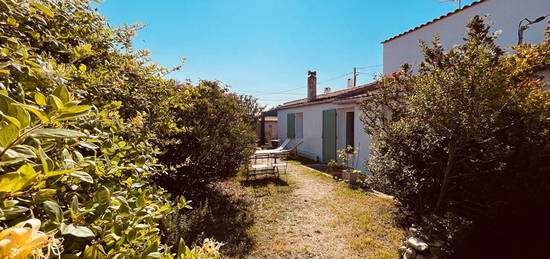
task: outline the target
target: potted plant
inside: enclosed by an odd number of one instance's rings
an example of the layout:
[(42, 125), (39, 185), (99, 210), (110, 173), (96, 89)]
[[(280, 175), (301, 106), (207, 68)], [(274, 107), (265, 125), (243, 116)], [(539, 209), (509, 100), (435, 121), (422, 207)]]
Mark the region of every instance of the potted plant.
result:
[(334, 160), (330, 160), (327, 165), (328, 167), (328, 173), (332, 175), (334, 177), (342, 178), (342, 170), (344, 169), (344, 165)]
[(356, 169), (358, 161), (358, 157), (359, 151), (351, 146), (347, 146), (346, 149), (342, 149), (338, 151), (338, 156), (343, 162), (345, 168), (342, 172), (343, 180), (351, 184), (355, 184), (357, 182), (359, 175), (361, 171)]

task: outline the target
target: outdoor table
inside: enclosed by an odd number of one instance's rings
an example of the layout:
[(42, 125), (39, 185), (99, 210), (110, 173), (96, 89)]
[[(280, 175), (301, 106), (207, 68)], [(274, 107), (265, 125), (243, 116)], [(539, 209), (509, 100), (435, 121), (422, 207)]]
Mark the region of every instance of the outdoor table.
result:
[(288, 151), (274, 151), (268, 152), (266, 149), (266, 152), (256, 152), (250, 159), (254, 161), (250, 168), (247, 168), (246, 177), (246, 181), (251, 176), (264, 175), (271, 174), (279, 176), (280, 172), (280, 168), (284, 168), (286, 174), (287, 163), (278, 162), (277, 159), (283, 158), (288, 155)]

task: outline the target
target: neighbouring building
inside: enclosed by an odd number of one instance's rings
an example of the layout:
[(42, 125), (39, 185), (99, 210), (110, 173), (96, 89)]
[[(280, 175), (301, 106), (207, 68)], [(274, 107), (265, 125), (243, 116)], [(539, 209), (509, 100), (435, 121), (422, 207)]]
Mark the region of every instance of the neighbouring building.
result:
[(270, 111), (263, 112), (260, 119), (257, 124), (256, 131), (259, 145), (270, 145), (272, 140), (278, 140), (277, 127), (277, 110), (268, 110)]
[[(348, 83), (347, 89), (317, 95), (317, 77), (316, 72), (308, 72), (307, 98), (297, 100), (285, 103), (277, 108), (278, 126), (278, 137), (281, 141), (287, 138), (303, 143), (297, 148), (300, 155), (322, 162), (336, 159), (336, 151), (350, 145), (360, 149), (359, 162), (356, 168), (364, 171), (364, 160), (368, 158), (371, 139), (364, 131), (359, 106), (359, 102), (365, 99), (368, 92), (375, 89), (377, 83), (372, 83), (355, 87)], [(530, 25), (522, 33), (524, 43), (538, 43), (544, 41), (544, 33), (550, 18), (550, 0), (480, 0), (395, 36), (382, 42), (383, 46), (383, 73), (389, 74), (399, 70), (403, 63), (408, 63), (414, 66), (423, 61), (419, 41), (423, 40), (429, 42), (435, 34), (439, 34), (443, 47), (448, 50), (455, 44), (461, 44), (466, 33), (466, 25), (471, 18), (476, 15), (489, 15), (489, 22), (494, 22), (493, 29), (503, 31), (496, 43), (503, 47), (508, 47), (518, 43), (520, 21), (523, 26), (531, 22), (539, 21)], [(539, 72), (544, 76), (546, 81), (550, 81), (550, 68)]]
[[(403, 63), (416, 65), (424, 60), (419, 45), (419, 41), (423, 40), (429, 43), (433, 38), (435, 34), (439, 34), (442, 46), (448, 51), (453, 45), (463, 44), (463, 39), (466, 35), (466, 26), (469, 20), (476, 15), (488, 15), (488, 22), (493, 23), (492, 30), (496, 31), (500, 29), (501, 33), (496, 42), (500, 47), (507, 48), (518, 43), (520, 24), (524, 25), (528, 24), (527, 20), (534, 21), (538, 18), (546, 17), (545, 19), (531, 25), (523, 31), (523, 43), (539, 43), (545, 40), (544, 33), (550, 19), (550, 0), (478, 0), (455, 11), (442, 16), (388, 39), (382, 42), (383, 46), (383, 73), (388, 74), (398, 71)], [(543, 73), (550, 78), (550, 70)]]

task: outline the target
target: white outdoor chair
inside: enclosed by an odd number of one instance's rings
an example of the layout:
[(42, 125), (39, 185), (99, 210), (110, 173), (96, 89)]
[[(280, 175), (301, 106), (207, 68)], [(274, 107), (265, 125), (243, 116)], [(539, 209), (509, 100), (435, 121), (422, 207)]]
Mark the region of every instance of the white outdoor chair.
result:
[(264, 150), (258, 150), (255, 152), (255, 156), (257, 153), (257, 155), (266, 154), (277, 153), (278, 151), (282, 151), (290, 144), (291, 140), (292, 139), (285, 139), (285, 141), (278, 147), (274, 149)]

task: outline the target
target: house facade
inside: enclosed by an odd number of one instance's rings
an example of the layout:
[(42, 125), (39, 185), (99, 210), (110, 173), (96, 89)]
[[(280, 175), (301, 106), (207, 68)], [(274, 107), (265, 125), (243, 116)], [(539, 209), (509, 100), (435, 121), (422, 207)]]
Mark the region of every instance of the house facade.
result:
[[(353, 87), (349, 87), (343, 90), (316, 95), (316, 72), (308, 72), (308, 97), (286, 103), (277, 108), (278, 124), (278, 137), (280, 141), (289, 138), (302, 143), (298, 148), (299, 154), (314, 160), (325, 162), (335, 159), (337, 150), (342, 149), (349, 145), (359, 149), (359, 162), (356, 169), (365, 171), (364, 162), (368, 157), (371, 142), (371, 138), (364, 131), (359, 103), (366, 98), (367, 93), (375, 89), (376, 83)], [(402, 64), (408, 63), (414, 66), (423, 61), (419, 40), (429, 42), (435, 34), (439, 34), (443, 47), (448, 50), (454, 45), (462, 43), (466, 32), (466, 25), (470, 19), (476, 15), (489, 15), (489, 21), (494, 23), (493, 30), (503, 30), (497, 42), (502, 48), (518, 44), (518, 31), (520, 20), (524, 26), (529, 21), (541, 20), (532, 24), (522, 32), (523, 43), (538, 43), (544, 40), (544, 33), (550, 18), (550, 0), (479, 0), (448, 14), (442, 16), (382, 42), (383, 46), (383, 73), (389, 74), (399, 70)], [(550, 68), (539, 72), (550, 83)]]
[[(528, 24), (524, 19), (534, 21), (538, 18), (550, 15), (550, 0), (478, 0), (455, 11), (447, 14), (395, 36), (382, 42), (383, 46), (383, 73), (389, 74), (399, 70), (402, 64), (408, 63), (414, 66), (424, 61), (418, 41), (423, 40), (429, 43), (433, 38), (435, 34), (439, 34), (442, 45), (447, 51), (454, 45), (463, 43), (463, 39), (466, 35), (466, 26), (469, 20), (476, 15), (488, 15), (488, 22), (493, 22), (492, 31), (502, 31), (495, 43), (504, 48), (517, 44), (519, 39), (518, 31), (520, 23), (523, 19), (522, 25)], [(548, 25), (550, 16), (543, 20), (533, 24), (523, 31), (523, 43), (539, 43), (545, 40), (544, 32)], [(546, 74), (550, 74), (547, 70)]]
[(358, 152), (356, 169), (364, 171), (363, 161), (369, 156), (370, 137), (364, 130), (360, 118), (359, 103), (369, 91), (375, 89), (374, 83), (353, 87), (349, 87), (343, 90), (325, 93), (320, 95), (316, 95), (316, 73), (310, 71), (308, 78), (308, 97), (283, 104), (277, 108), (278, 122), (278, 134), (281, 141), (288, 138), (300, 144), (298, 148), (299, 154), (310, 159), (325, 163), (331, 160), (338, 160), (336, 151), (342, 149), (352, 145)]

